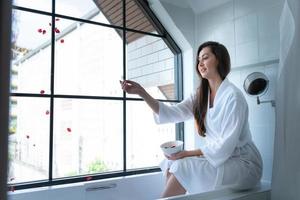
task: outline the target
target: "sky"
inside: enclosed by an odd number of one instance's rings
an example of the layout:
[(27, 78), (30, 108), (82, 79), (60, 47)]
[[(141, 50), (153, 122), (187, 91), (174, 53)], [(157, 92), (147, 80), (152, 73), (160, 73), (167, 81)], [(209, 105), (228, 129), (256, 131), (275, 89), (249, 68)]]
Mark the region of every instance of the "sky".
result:
[[(16, 40), (16, 44), (20, 47), (24, 47), (28, 49), (35, 49), (36, 47), (50, 39), (51, 26), (48, 24), (51, 23), (51, 17), (22, 11), (14, 10), (13, 13), (14, 20), (13, 27), (13, 40)], [(75, 17), (81, 17), (96, 7), (95, 3), (91, 0), (60, 0), (56, 2), (56, 12), (59, 14), (67, 15)], [(14, 5), (49, 12), (51, 12), (52, 8), (52, 0), (14, 0)], [(66, 27), (72, 23), (72, 21), (66, 20), (58, 20), (56, 25), (60, 30), (60, 32)], [(38, 32), (39, 29), (45, 30), (47, 32), (44, 34)]]

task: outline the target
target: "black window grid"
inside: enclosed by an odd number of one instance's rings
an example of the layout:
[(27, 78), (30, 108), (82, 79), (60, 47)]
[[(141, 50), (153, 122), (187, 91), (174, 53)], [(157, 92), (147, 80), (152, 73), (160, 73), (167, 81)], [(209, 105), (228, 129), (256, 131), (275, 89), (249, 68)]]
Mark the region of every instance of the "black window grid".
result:
[[(87, 176), (92, 177), (92, 180), (96, 180), (110, 178), (133, 175), (155, 172), (159, 172), (161, 170), (157, 167), (134, 169), (127, 169), (126, 162), (126, 101), (144, 101), (140, 98), (133, 98), (127, 97), (124, 91), (122, 97), (101, 96), (71, 95), (54, 94), (55, 46), (55, 34), (54, 27), (55, 29), (56, 18), (68, 19), (82, 23), (92, 24), (115, 29), (122, 31), (123, 37), (123, 76), (126, 80), (126, 38), (126, 32), (128, 31), (161, 38), (172, 52), (174, 55), (174, 62), (175, 70), (174, 68), (175, 86), (175, 100), (168, 100), (158, 99), (159, 101), (171, 103), (179, 103), (183, 98), (183, 88), (182, 55), (180, 49), (172, 38), (168, 33), (150, 8), (146, 0), (135, 0), (135, 1), (146, 15), (158, 33), (158, 34), (132, 29), (126, 27), (126, 0), (123, 0), (123, 26), (117, 26), (93, 21), (65, 15), (56, 14), (55, 9), (55, 0), (52, 0), (52, 12), (48, 12), (19, 6), (12, 6), (12, 10), (17, 10), (49, 16), (51, 16), (51, 23), (53, 24), (51, 32), (51, 73), (50, 94), (24, 93), (10, 93), (10, 97), (35, 97), (50, 98), (50, 113), (54, 112), (54, 99), (58, 98), (81, 99), (88, 99), (111, 100), (123, 101), (123, 170), (121, 171), (110, 172), (98, 174), (81, 175), (61, 178), (53, 178), (53, 130), (53, 113), (50, 117), (49, 133), (49, 172), (47, 180), (25, 182), (12, 184), (7, 185), (10, 191), (12, 187), (16, 190), (48, 186), (72, 183), (86, 181)], [(184, 140), (184, 123), (178, 123), (175, 128), (176, 132), (176, 139)]]

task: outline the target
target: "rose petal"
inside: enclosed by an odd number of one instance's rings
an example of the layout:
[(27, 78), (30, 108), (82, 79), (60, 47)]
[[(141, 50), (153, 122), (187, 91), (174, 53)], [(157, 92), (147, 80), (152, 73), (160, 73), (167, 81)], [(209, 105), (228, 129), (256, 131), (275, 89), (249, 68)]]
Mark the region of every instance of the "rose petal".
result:
[(49, 23), (49, 27), (50, 26), (53, 24)]
[(64, 43), (64, 39), (61, 39), (60, 42), (63, 43)]
[(40, 27), (38, 30), (39, 33), (42, 33), (42, 29)]
[(45, 113), (47, 115), (51, 114), (49, 113), (51, 112), (47, 110)]
[(55, 33), (60, 33), (60, 30), (57, 28), (54, 29)]
[(61, 19), (57, 18), (54, 20), (58, 21)]
[(46, 34), (46, 30), (44, 30), (43, 29), (42, 34)]
[(72, 131), (71, 128), (67, 128), (67, 131), (70, 132)]
[(9, 190), (12, 192), (16, 191), (15, 190), (14, 186), (11, 186)]
[(26, 138), (29, 139), (31, 137), (28, 135), (26, 135)]
[(44, 90), (40, 90), (40, 94), (44, 94), (46, 92)]

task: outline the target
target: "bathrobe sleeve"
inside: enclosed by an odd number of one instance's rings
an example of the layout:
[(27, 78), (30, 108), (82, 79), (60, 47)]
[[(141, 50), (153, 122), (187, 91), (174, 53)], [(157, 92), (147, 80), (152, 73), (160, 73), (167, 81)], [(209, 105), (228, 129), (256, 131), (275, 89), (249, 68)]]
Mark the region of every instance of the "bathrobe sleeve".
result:
[(176, 123), (184, 121), (193, 117), (193, 113), (192, 110), (193, 106), (192, 101), (192, 96), (190, 96), (190, 97), (177, 104), (173, 105), (168, 105), (162, 102), (159, 102), (159, 113), (158, 115), (154, 113), (154, 119), (157, 124), (170, 123)]
[[(223, 110), (222, 108), (220, 112), (224, 112), (223, 117), (220, 121), (220, 127), (221, 133), (216, 133), (217, 137), (212, 138), (201, 150), (203, 154), (211, 164), (215, 167), (217, 167), (224, 163), (232, 154), (235, 148), (237, 147), (241, 133), (245, 124), (248, 119), (248, 107), (246, 101), (240, 97), (234, 96), (230, 97), (225, 106)], [(207, 135), (211, 133), (208, 132)]]

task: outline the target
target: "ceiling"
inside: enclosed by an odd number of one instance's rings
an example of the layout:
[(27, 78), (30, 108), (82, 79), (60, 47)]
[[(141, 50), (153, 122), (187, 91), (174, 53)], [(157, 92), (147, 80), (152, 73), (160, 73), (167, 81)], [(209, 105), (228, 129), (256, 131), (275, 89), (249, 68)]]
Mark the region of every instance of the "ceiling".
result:
[(175, 6), (183, 8), (191, 8), (195, 14), (199, 14), (210, 9), (214, 8), (226, 3), (227, 2), (232, 0), (162, 0), (160, 1), (165, 2), (171, 4), (172, 4)]
[[(155, 32), (155, 28), (153, 27), (151, 23), (142, 10), (137, 1), (133, 0), (126, 0), (126, 24), (127, 28), (129, 28), (141, 31), (148, 32)], [(94, 0), (95, 3), (101, 11), (111, 24), (118, 26), (122, 26), (123, 24), (123, 14), (122, 1), (120, 0)], [(126, 34), (126, 43), (130, 43), (142, 37), (144, 35), (134, 32), (128, 31)], [(116, 30), (118, 34), (119, 34), (122, 39), (123, 36), (123, 32), (117, 29)]]

